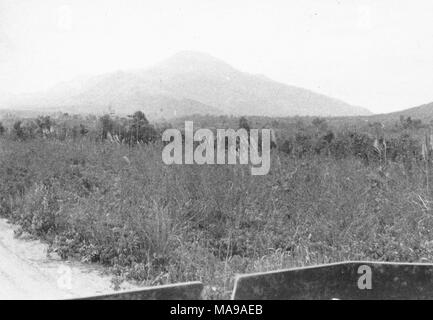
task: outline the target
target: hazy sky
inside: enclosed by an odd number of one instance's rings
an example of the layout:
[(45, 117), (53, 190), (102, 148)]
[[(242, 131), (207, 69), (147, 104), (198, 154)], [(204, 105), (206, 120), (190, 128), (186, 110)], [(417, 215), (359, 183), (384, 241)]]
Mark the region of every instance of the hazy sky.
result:
[(60, 81), (67, 80), (83, 74), (96, 74), (115, 70), (147, 67), (181, 50), (194, 50), (203, 51), (222, 59), (243, 71), (262, 74), (279, 81), (317, 91), (378, 112), (393, 111), (433, 101), (433, 0), (406, 1), (400, 0), (306, 0), (300, 1), (252, 0), (244, 1), (204, 0), (190, 1), (78, 0), (68, 1), (56, 0), (0, 0), (0, 92), (17, 92), (43, 90)]

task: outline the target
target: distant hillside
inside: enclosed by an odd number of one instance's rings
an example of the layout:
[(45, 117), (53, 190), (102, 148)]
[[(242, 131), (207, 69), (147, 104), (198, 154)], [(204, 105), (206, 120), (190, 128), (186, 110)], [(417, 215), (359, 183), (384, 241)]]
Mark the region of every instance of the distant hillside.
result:
[(427, 122), (433, 120), (433, 102), (426, 104), (420, 106), (407, 109), (401, 111), (383, 114), (374, 115), (368, 118), (380, 121), (393, 121), (398, 120), (401, 116), (408, 117), (412, 117), (412, 119), (420, 119), (424, 122)]
[(344, 102), (304, 89), (276, 82), (265, 77), (241, 72), (222, 61), (206, 54), (194, 52), (181, 52), (149, 69), (118, 72), (76, 80), (60, 84), (44, 94), (22, 97), (11, 102), (12, 106), (19, 107), (56, 108), (63, 111), (87, 112), (106, 112), (110, 109), (120, 113), (130, 113), (139, 109), (143, 111), (151, 118), (169, 118), (194, 114), (223, 114), (273, 116), (293, 116), (297, 115), (318, 116), (351, 116), (372, 114), (366, 109), (350, 105)]
[(161, 88), (175, 94), (187, 97), (218, 108), (228, 114), (241, 115), (284, 116), (306, 115), (319, 116), (334, 116), (367, 115), (372, 113), (363, 108), (352, 106), (344, 102), (304, 89), (276, 82), (263, 76), (250, 74), (239, 71), (222, 61), (206, 54), (193, 52), (181, 52), (142, 74), (152, 81), (159, 80)]

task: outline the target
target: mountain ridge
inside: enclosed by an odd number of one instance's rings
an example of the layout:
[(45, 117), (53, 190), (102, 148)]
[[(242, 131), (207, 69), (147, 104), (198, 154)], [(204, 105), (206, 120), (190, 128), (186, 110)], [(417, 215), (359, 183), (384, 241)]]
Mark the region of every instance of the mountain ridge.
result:
[(74, 109), (81, 112), (89, 111), (103, 113), (110, 108), (119, 113), (129, 113), (139, 109), (153, 118), (169, 118), (188, 115), (192, 112), (200, 114), (212, 114), (274, 116), (343, 116), (368, 115), (372, 113), (364, 108), (353, 106), (342, 101), (310, 90), (288, 85), (270, 79), (262, 75), (257, 75), (241, 72), (222, 60), (205, 53), (192, 51), (182, 51), (146, 69), (113, 72), (84, 78), (58, 84), (46, 93), (15, 100), (12, 104), (16, 107), (39, 107), (65, 109)]
[(373, 115), (372, 117), (381, 118), (387, 118), (398, 119), (400, 116), (409, 117), (420, 119), (426, 119), (433, 120), (433, 102), (429, 102), (418, 106), (405, 109), (398, 111), (393, 112), (384, 114)]

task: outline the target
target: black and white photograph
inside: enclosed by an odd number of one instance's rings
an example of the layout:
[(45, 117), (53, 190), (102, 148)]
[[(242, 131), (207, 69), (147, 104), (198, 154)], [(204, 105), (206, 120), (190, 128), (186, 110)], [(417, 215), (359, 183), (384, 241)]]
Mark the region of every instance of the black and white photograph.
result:
[(0, 300), (117, 300), (166, 301), (164, 307), (153, 309), (157, 314), (178, 319), (264, 316), (273, 309), (266, 304), (276, 300), (375, 300), (433, 300), (433, 2), (428, 0), (308, 0), (302, 1), (264, 0), (0, 0)]

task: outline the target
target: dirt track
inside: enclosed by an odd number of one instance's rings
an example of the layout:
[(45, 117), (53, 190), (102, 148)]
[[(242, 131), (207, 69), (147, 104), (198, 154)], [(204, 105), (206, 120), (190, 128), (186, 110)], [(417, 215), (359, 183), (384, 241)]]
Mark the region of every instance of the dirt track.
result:
[(0, 299), (65, 299), (77, 297), (82, 297), (106, 293), (113, 291), (109, 276), (103, 275), (101, 267), (85, 265), (77, 262), (66, 262), (59, 259), (51, 258), (47, 258), (47, 246), (39, 241), (14, 239), (14, 226), (7, 223), (4, 219), (0, 219)]

